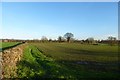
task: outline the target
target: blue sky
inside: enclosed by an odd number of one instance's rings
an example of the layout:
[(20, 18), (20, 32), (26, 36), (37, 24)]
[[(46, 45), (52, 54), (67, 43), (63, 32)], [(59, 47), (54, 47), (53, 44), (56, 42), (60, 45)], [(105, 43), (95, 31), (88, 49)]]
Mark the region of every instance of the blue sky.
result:
[(48, 3), (49, 2), (44, 3), (40, 2), (13, 2), (14, 3), (10, 2), (6, 3), (2, 3), (2, 37), (5, 38), (24, 39), (39, 39), (43, 36), (45, 36), (49, 38), (56, 39), (59, 37), (57, 36), (63, 36), (66, 32), (70, 32), (74, 34), (74, 38), (79, 39), (85, 39), (89, 37), (93, 37), (96, 39), (107, 39), (108, 36), (113, 36), (117, 37), (118, 33), (118, 6), (117, 2), (85, 2), (87, 3), (81, 2), (77, 3), (79, 2), (74, 3), (72, 2), (56, 3), (52, 2)]

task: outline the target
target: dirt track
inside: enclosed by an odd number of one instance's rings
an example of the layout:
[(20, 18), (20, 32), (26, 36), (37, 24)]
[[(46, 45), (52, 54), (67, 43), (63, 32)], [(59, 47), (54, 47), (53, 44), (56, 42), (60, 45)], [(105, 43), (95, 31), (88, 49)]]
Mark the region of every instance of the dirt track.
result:
[(23, 53), (23, 49), (24, 49), (26, 44), (23, 44), (19, 45), (15, 47), (5, 50), (2, 52), (0, 52), (0, 58), (2, 56), (1, 60), (0, 61), (1, 64), (0, 69), (3, 71), (0, 71), (1, 72), (0, 76), (2, 79), (5, 78), (13, 78), (17, 77), (16, 71), (17, 69), (16, 65), (19, 60), (20, 62), (21, 57)]

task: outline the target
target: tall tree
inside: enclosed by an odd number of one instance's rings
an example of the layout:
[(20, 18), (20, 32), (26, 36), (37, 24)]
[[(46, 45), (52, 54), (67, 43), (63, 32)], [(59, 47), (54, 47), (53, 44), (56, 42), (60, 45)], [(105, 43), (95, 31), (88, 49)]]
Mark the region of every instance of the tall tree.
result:
[(68, 40), (66, 41), (70, 43), (70, 39), (75, 36), (71, 33), (67, 33), (63, 36)]

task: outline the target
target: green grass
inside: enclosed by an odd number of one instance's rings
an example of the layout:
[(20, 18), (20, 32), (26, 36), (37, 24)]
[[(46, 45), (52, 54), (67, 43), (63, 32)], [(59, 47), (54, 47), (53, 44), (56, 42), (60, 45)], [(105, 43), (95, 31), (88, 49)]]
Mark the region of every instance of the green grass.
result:
[(3, 50), (9, 48), (18, 44), (20, 44), (20, 42), (0, 42), (0, 46), (1, 44), (0, 49), (1, 50)]
[(20, 42), (2, 42), (2, 48), (5, 48), (9, 46), (12, 46), (19, 43)]
[(2, 42), (0, 42), (0, 51), (2, 51)]
[(33, 79), (40, 78), (60, 78), (64, 77), (68, 78), (73, 76), (70, 76), (69, 72), (68, 72), (67, 68), (65, 68), (56, 63), (52, 58), (49, 58), (44, 55), (40, 52), (38, 48), (35, 47), (30, 45), (31, 46), (26, 46), (28, 47), (24, 50), (24, 54), (21, 61), (19, 62), (17, 66), (18, 66), (18, 72), (17, 70), (18, 76), (18, 78), (27, 78), (31, 79), (35, 78)]
[[(117, 46), (99, 45), (86, 45), (73, 43), (67, 44), (69, 43), (33, 43), (31, 44), (30, 44), (25, 48), (24, 53), (22, 59), (18, 64), (18, 69), (17, 74), (18, 72), (18, 78), (27, 78), (31, 79), (44, 78), (65, 78), (69, 80), (69, 79), (90, 78), (118, 78), (120, 75), (118, 72), (117, 57)], [(87, 62), (87, 64), (83, 63), (84, 64), (78, 64), (78, 62)]]
[(83, 60), (90, 61), (96, 61), (100, 62), (109, 61), (118, 61), (118, 46), (114, 46), (102, 45), (88, 45), (73, 43), (70, 44), (66, 43), (33, 43), (33, 45), (37, 46), (44, 54), (53, 58), (57, 60), (68, 60), (66, 61), (73, 60), (71, 61), (75, 60), (76, 62), (76, 60), (85, 61)]

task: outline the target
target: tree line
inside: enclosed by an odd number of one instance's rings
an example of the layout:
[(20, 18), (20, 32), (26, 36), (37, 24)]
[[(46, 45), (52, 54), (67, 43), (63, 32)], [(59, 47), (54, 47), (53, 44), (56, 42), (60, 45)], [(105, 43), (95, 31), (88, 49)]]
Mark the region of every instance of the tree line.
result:
[(39, 40), (40, 39), (27, 40), (23, 40), (9, 39), (2, 39), (2, 42), (44, 42), (42, 43), (47, 42), (60, 42), (58, 43), (67, 42), (69, 43), (74, 42), (78, 42), (82, 44), (89, 44), (98, 45), (98, 43), (111, 44), (109, 45), (119, 44), (117, 43), (120, 42), (120, 41), (119, 41), (118, 41), (116, 37), (109, 36), (107, 40), (94, 40), (94, 38), (92, 37), (90, 37), (85, 40), (80, 40), (74, 39), (74, 34), (69, 32), (68, 32), (62, 36), (58, 36), (57, 40), (48, 39), (46, 36), (41, 36), (43, 37)]

